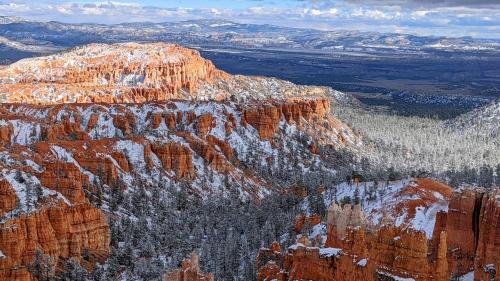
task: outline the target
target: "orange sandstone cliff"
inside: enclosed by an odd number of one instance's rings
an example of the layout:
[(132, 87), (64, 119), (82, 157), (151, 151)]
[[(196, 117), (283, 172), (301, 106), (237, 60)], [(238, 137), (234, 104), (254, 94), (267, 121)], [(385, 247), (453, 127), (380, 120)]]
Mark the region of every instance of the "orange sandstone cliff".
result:
[[(291, 247), (283, 251), (279, 244), (275, 244), (269, 249), (262, 248), (256, 261), (259, 271), (258, 280), (429, 280), (449, 280), (473, 272), (474, 280), (496, 280), (498, 273), (500, 246), (498, 242), (500, 227), (498, 223), (498, 217), (500, 205), (500, 197), (497, 190), (487, 192), (481, 189), (457, 191), (452, 194), (440, 184), (426, 179), (418, 179), (419, 185), (410, 185), (402, 190), (414, 189), (422, 195), (419, 200), (432, 200), (428, 203), (419, 202), (416, 208), (429, 204), (428, 208), (433, 209), (434, 199), (427, 197), (421, 189), (433, 190), (440, 189), (442, 196), (449, 196), (449, 210), (437, 213), (432, 238), (428, 238), (425, 233), (403, 224), (395, 226), (392, 218), (386, 213), (379, 225), (375, 225), (367, 218), (359, 205), (354, 206), (348, 205), (341, 207), (334, 203), (329, 209), (325, 245), (321, 245), (303, 236)], [(392, 211), (405, 211), (405, 218), (415, 202), (415, 197), (406, 203), (406, 208), (387, 208)], [(306, 218), (300, 216), (295, 224), (301, 227)]]

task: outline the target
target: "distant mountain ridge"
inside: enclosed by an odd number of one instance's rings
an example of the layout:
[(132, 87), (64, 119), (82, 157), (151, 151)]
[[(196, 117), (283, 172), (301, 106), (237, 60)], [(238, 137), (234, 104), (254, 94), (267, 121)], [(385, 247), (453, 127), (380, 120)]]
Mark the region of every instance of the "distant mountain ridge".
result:
[[(107, 25), (103, 24), (73, 24), (58, 22), (48, 22), (26, 21), (20, 18), (4, 17), (0, 19), (0, 35), (13, 42), (27, 45), (46, 46), (54, 48), (66, 48), (95, 42), (110, 43), (129, 41), (166, 41), (189, 46), (228, 46), (246, 48), (275, 48), (295, 50), (305, 50), (325, 52), (358, 52), (374, 54), (395, 53), (401, 55), (428, 55), (433, 52), (456, 51), (473, 53), (478, 52), (484, 53), (500, 51), (500, 41), (492, 39), (476, 39), (468, 37), (454, 38), (400, 34), (353, 31), (325, 31), (310, 29), (304, 29), (255, 24), (242, 24), (225, 20), (194, 20), (179, 22), (172, 22), (154, 23), (150, 22), (128, 23)], [(47, 52), (54, 51), (49, 48)]]

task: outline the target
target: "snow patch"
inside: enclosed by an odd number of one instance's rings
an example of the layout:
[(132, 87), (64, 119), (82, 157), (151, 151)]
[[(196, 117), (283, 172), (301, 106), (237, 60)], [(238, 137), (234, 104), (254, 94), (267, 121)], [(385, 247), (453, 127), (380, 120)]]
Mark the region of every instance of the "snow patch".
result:
[(321, 248), (320, 251), (320, 256), (327, 257), (338, 256), (343, 253), (342, 249), (338, 248)]
[(395, 280), (396, 281), (415, 281), (415, 279), (411, 278), (406, 278), (390, 274), (390, 273), (378, 271), (376, 272), (378, 273), (385, 276), (389, 277)]
[(364, 258), (366, 259), (362, 259), (359, 261), (357, 263), (358, 266), (365, 267), (367, 265), (368, 259)]

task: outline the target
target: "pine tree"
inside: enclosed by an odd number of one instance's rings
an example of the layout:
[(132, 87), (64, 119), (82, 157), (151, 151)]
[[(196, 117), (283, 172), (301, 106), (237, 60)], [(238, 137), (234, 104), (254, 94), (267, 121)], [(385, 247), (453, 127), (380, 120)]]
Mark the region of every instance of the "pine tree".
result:
[(496, 181), (495, 179), (496, 187), (499, 188), (500, 188), (500, 162), (498, 165), (497, 163), (496, 170)]
[(239, 262), (238, 269), (237, 280), (255, 280), (255, 276), (253, 268), (253, 261), (252, 256), (248, 242), (247, 236), (244, 234), (241, 235), (239, 246)]
[(120, 265), (118, 261), (118, 256), (117, 258), (116, 252), (113, 252), (106, 262), (107, 267), (104, 273), (104, 279), (107, 280), (115, 280), (118, 275), (120, 267)]
[(28, 270), (37, 280), (42, 281), (54, 281), (56, 277), (55, 276), (55, 272), (52, 259), (50, 256), (46, 256), (38, 247), (35, 251), (35, 257), (32, 263), (28, 264)]
[(87, 271), (82, 267), (80, 265), (76, 259), (74, 258), (70, 258), (65, 264), (64, 271), (61, 277), (62, 280), (67, 281), (86, 281), (87, 279), (86, 280)]

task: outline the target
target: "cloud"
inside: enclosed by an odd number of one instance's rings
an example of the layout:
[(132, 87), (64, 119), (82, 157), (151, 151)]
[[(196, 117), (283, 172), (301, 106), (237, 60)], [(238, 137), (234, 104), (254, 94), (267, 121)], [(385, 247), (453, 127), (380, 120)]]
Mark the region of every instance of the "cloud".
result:
[[(354, 4), (358, 4), (376, 6), (396, 6), (409, 8), (422, 7), (468, 7), (472, 8), (483, 7), (493, 7), (500, 8), (500, 2), (497, 0), (340, 0), (343, 2)], [(315, 5), (319, 4), (324, 5), (329, 5), (338, 3), (340, 1), (330, 0), (310, 0), (306, 2), (308, 2)]]
[[(75, 23), (84, 22), (107, 23), (137, 22), (146, 21), (156, 22), (177, 21), (196, 19), (226, 19), (246, 23), (285, 25), (291, 27), (315, 28), (325, 30), (347, 29), (352, 30), (390, 32), (400, 32), (430, 35), (461, 36), (473, 35), (479, 37), (500, 38), (500, 9), (494, 9), (481, 6), (493, 2), (488, 0), (478, 0), (483, 5), (457, 5), (470, 1), (464, 0), (341, 0), (334, 1), (318, 0), (302, 0), (299, 5), (280, 6), (272, 5), (267, 0), (255, 1), (249, 7), (237, 9), (218, 6), (206, 8), (184, 7), (169, 8), (144, 5), (136, 2), (104, 1), (82, 2), (76, 1), (29, 4), (18, 2), (0, 3), (0, 13), (4, 15), (18, 16), (45, 21), (55, 20)], [(299, 0), (289, 0), (296, 4)], [(399, 4), (390, 6), (388, 3)]]

